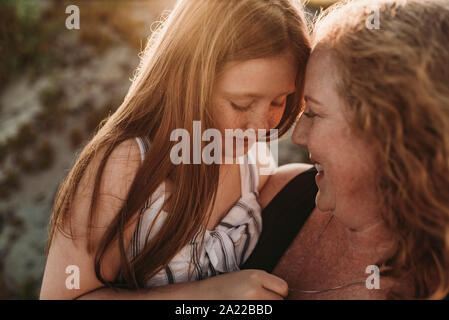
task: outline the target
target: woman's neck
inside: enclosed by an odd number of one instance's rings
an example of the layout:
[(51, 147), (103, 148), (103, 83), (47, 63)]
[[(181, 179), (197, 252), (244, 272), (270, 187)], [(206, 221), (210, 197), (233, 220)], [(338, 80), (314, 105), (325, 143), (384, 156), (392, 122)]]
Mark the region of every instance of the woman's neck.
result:
[(334, 216), (335, 229), (340, 239), (344, 240), (344, 247), (348, 255), (355, 261), (365, 262), (372, 261), (374, 262), (383, 260), (388, 257), (386, 256), (391, 249), (393, 244), (391, 234), (385, 225), (380, 216), (377, 220), (368, 222), (355, 230), (348, 227), (336, 217)]

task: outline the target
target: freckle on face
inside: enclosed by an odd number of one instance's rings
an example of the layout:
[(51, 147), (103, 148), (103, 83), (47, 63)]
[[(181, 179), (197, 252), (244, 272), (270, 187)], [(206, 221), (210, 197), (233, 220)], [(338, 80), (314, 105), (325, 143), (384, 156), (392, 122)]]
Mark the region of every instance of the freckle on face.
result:
[[(286, 52), (284, 55), (268, 58), (249, 60), (242, 62), (228, 64), (215, 84), (214, 101), (214, 117), (219, 124), (221, 130), (228, 129), (235, 129), (239, 128), (244, 129), (251, 127), (255, 129), (268, 129), (267, 126), (273, 128), (277, 126), (283, 114), (283, 108), (276, 109), (271, 107), (272, 100), (276, 98), (281, 94), (287, 92), (291, 92), (295, 90), (295, 85), (297, 66), (296, 62), (292, 54)], [(235, 104), (246, 105), (253, 103), (251, 110), (242, 112), (235, 110), (230, 104), (231, 98)], [(258, 97), (250, 97), (246, 95), (249, 93)]]
[(366, 142), (361, 140), (350, 128), (346, 104), (336, 90), (337, 73), (333, 59), (329, 54), (319, 52), (312, 54), (307, 68), (305, 94), (321, 102), (322, 108), (312, 104), (318, 116), (312, 120), (308, 119), (305, 127), (307, 132), (303, 133), (298, 128), (298, 132), (307, 136), (306, 143), (312, 157), (324, 167), (324, 176), (319, 182), (319, 192), (317, 196), (317, 206), (323, 211), (332, 211), (348, 224), (356, 228), (363, 216), (345, 216), (354, 208), (363, 208), (368, 203), (372, 202), (375, 193), (374, 178), (375, 167), (373, 154)]

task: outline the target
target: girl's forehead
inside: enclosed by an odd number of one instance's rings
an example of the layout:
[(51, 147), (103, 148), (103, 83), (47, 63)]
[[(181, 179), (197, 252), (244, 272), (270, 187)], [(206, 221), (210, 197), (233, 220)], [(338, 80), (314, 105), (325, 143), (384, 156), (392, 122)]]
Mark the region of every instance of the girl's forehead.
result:
[(226, 67), (217, 80), (217, 85), (224, 91), (235, 94), (252, 96), (264, 95), (268, 87), (276, 91), (286, 91), (285, 93), (295, 90), (295, 84), (297, 72), (297, 66), (295, 61), (292, 57), (282, 56), (283, 57), (266, 58), (256, 59), (233, 63)]

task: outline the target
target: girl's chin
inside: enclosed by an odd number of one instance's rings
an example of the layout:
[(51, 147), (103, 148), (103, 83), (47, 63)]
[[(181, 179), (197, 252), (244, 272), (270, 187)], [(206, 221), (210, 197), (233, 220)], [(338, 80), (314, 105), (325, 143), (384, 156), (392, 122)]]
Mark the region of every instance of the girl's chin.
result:
[(247, 144), (246, 144), (241, 148), (234, 148), (232, 155), (229, 151), (228, 153), (223, 150), (222, 152), (224, 160), (225, 159), (234, 159), (234, 161), (237, 157), (241, 157), (248, 153), (248, 151), (249, 149)]

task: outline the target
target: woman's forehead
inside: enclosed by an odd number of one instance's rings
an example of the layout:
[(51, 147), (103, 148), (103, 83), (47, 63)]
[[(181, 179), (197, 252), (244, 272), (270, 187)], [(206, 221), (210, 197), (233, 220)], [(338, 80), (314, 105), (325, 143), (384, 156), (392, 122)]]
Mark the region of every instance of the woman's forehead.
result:
[(330, 91), (336, 90), (337, 71), (335, 59), (329, 53), (320, 51), (313, 54), (312, 55), (307, 65), (305, 80), (305, 94), (308, 95), (313, 96), (317, 95), (324, 96), (328, 95)]

